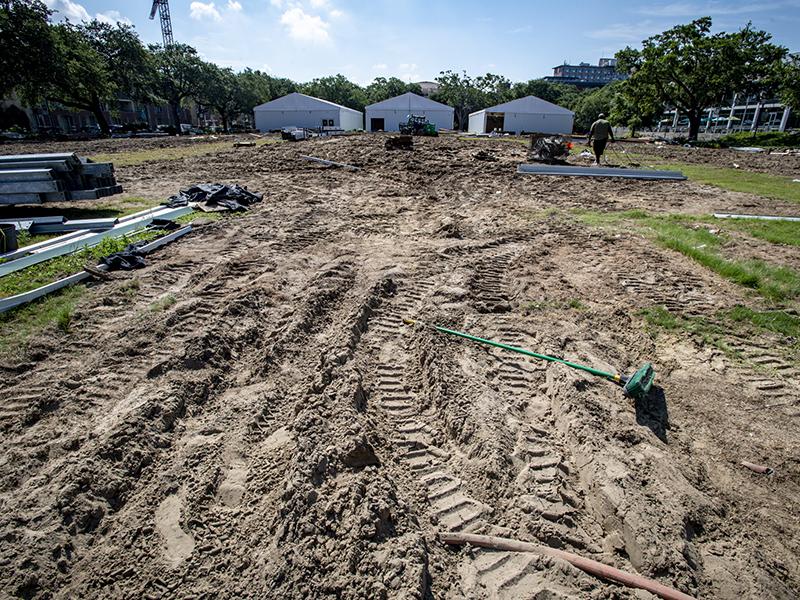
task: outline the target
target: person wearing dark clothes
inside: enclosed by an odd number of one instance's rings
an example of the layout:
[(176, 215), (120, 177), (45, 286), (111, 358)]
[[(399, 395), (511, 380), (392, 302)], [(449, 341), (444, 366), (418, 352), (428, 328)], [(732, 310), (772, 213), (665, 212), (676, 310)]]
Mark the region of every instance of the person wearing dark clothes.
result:
[(588, 144), (592, 146), (596, 159), (596, 164), (600, 166), (600, 160), (604, 152), (609, 139), (615, 141), (610, 123), (606, 120), (604, 114), (600, 113), (597, 120), (591, 126), (589, 135)]

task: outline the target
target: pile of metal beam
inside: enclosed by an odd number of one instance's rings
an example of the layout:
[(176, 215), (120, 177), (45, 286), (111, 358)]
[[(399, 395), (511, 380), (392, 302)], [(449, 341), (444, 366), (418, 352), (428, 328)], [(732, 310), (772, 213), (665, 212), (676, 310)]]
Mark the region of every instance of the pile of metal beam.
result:
[(35, 264), (57, 257), (97, 245), (104, 239), (109, 237), (116, 238), (142, 230), (151, 225), (154, 219), (174, 219), (194, 211), (191, 207), (170, 208), (161, 206), (156, 208), (120, 218), (112, 227), (100, 230), (96, 229), (86, 228), (75, 231), (31, 245), (20, 248), (15, 251), (0, 255), (0, 277), (4, 276)]
[(57, 154), (33, 154), (0, 156), (0, 205), (39, 204), (46, 202), (54, 202), (90, 200), (109, 196), (123, 192), (122, 187), (116, 183), (113, 163), (95, 163), (86, 158), (80, 158), (74, 153), (59, 153)]

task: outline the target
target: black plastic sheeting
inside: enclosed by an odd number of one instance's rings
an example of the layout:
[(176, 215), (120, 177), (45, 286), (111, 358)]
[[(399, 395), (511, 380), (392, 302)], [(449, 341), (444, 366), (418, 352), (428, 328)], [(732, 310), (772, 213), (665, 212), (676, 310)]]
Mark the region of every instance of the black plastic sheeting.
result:
[[(142, 268), (148, 265), (144, 258), (144, 253), (140, 251), (141, 247), (146, 245), (151, 242), (144, 240), (131, 244), (127, 245), (125, 249), (119, 252), (112, 254), (101, 259), (101, 264), (108, 266), (108, 271), (123, 270), (128, 271)], [(163, 231), (174, 231), (182, 226), (171, 219), (155, 218), (147, 229)]]
[(204, 203), (212, 207), (224, 207), (233, 211), (245, 211), (250, 206), (262, 200), (264, 195), (253, 193), (238, 185), (217, 184), (200, 184), (181, 190), (177, 196), (172, 196), (165, 204), (171, 208), (186, 206), (190, 203)]

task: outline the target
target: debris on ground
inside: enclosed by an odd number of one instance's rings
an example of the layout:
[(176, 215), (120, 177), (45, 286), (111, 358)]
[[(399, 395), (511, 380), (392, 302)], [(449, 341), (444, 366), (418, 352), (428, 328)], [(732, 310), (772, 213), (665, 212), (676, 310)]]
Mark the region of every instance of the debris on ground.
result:
[(498, 161), (497, 157), (490, 153), (484, 150), (480, 150), (472, 156), (477, 160), (485, 161), (490, 162), (494, 162)]
[(401, 135), (387, 138), (385, 142), (385, 150), (413, 150), (413, 137), (410, 135)]
[(300, 155), (300, 158), (307, 161), (314, 162), (330, 167), (339, 168), (343, 168), (356, 171), (360, 170), (360, 167), (355, 166), (343, 163), (333, 161), (312, 156)]
[(567, 141), (564, 137), (555, 135), (539, 134), (533, 134), (530, 138), (528, 153), (529, 159), (548, 164), (565, 164), (566, 160), (569, 156), (572, 146), (572, 142)]
[(740, 464), (745, 467), (756, 473), (766, 475), (770, 475), (774, 474), (774, 470), (769, 467), (753, 463), (744, 461), (743, 460)]
[(193, 206), (205, 212), (229, 211), (246, 211), (252, 205), (262, 201), (263, 194), (254, 193), (237, 184), (231, 185), (217, 183), (196, 185), (180, 190), (179, 194), (169, 198), (164, 204), (171, 208)]

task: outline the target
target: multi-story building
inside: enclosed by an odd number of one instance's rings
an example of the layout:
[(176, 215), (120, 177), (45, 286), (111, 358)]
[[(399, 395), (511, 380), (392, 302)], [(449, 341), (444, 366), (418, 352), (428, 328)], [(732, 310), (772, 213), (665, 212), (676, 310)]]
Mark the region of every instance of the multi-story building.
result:
[(575, 85), (582, 88), (593, 87), (600, 87), (615, 81), (626, 79), (627, 75), (616, 71), (616, 58), (601, 58), (596, 66), (583, 62), (578, 65), (570, 65), (566, 63), (553, 67), (553, 76), (544, 77), (545, 81)]
[[(64, 134), (98, 131), (99, 127), (92, 112), (67, 107), (57, 103), (44, 101), (31, 107), (23, 103), (19, 98), (13, 96), (5, 99), (0, 99), (0, 117), (13, 116), (13, 123), (11, 118), (0, 118), (0, 130), (13, 125), (25, 130), (38, 131), (59, 132)], [(120, 98), (114, 102), (107, 104), (104, 111), (108, 123), (114, 126), (132, 126), (143, 129), (155, 130), (160, 126), (171, 126), (172, 116), (168, 106), (140, 103), (124, 98)], [(182, 123), (198, 124), (197, 110), (182, 108), (179, 115)]]

